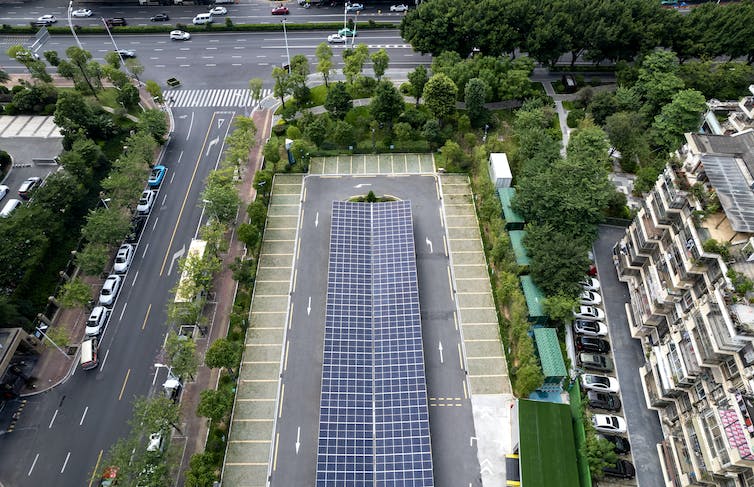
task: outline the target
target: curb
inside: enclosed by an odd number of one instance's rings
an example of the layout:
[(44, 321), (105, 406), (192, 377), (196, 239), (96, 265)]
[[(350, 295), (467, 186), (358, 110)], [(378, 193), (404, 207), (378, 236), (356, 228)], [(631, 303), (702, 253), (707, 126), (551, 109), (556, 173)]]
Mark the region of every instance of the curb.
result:
[(71, 360), (71, 365), (68, 371), (65, 376), (60, 379), (55, 383), (43, 389), (34, 391), (29, 393), (19, 395), (20, 398), (26, 398), (30, 397), (47, 392), (67, 381), (70, 377), (74, 374), (80, 353), (80, 346)]

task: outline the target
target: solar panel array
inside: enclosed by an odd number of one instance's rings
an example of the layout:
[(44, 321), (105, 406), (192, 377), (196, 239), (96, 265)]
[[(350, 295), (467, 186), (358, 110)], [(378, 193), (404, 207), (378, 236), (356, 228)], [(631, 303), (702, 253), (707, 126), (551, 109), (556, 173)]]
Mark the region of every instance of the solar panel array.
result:
[(421, 334), (415, 254), (410, 201), (375, 203), (333, 202), (329, 258), (327, 299), (316, 486), (433, 486), (428, 407)]
[(754, 233), (754, 192), (747, 182), (734, 157), (714, 155), (704, 155), (701, 160), (710, 182), (717, 192), (718, 198), (733, 229), (741, 232)]

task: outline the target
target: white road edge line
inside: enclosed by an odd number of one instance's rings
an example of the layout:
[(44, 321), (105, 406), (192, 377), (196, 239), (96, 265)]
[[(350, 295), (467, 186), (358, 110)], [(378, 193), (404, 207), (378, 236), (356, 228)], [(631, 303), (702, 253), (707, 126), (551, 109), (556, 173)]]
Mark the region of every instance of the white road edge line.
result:
[(81, 419), (79, 425), (80, 423), (80, 427), (83, 423), (85, 418), (88, 411), (88, 406), (87, 406), (84, 411)]
[(61, 474), (64, 473), (65, 469), (67, 465), (67, 463), (70, 457), (70, 450), (67, 454), (66, 458), (60, 472)]
[(27, 476), (31, 476), (31, 474), (34, 468), (39, 457), (39, 453), (37, 453), (29, 470), (27, 474)]

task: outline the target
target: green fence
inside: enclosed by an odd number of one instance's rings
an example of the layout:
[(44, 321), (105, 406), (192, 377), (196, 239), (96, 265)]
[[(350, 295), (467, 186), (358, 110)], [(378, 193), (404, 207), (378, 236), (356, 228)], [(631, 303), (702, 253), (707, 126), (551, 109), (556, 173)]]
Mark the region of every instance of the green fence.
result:
[(592, 487), (592, 483), (591, 476), (587, 460), (584, 454), (585, 438), (585, 432), (583, 423), (580, 386), (578, 381), (575, 381), (569, 392), (570, 396), (570, 402), (574, 431), (574, 436), (576, 443), (576, 449), (578, 464), (578, 469), (581, 487)]

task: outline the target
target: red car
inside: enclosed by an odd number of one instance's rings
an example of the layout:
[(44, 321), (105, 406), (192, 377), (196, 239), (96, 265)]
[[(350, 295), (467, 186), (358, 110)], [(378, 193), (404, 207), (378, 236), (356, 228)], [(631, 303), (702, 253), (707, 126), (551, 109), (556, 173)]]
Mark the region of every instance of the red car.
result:
[(285, 6), (281, 5), (271, 10), (272, 15), (288, 15), (289, 13), (289, 9)]
[(101, 487), (111, 487), (116, 485), (117, 481), (117, 476), (119, 468), (114, 466), (110, 466), (106, 468), (105, 467), (102, 478), (99, 485)]

